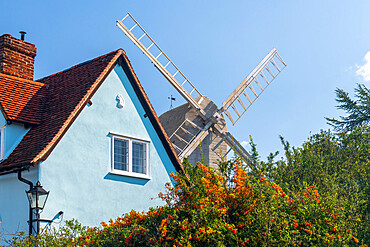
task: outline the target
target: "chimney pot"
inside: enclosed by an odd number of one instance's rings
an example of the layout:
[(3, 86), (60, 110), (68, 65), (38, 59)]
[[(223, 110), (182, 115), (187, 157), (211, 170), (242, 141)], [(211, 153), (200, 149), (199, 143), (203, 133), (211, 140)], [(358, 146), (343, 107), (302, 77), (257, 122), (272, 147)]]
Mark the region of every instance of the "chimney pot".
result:
[(19, 32), (21, 35), (21, 40), (24, 41), (26, 32), (25, 31), (21, 31)]

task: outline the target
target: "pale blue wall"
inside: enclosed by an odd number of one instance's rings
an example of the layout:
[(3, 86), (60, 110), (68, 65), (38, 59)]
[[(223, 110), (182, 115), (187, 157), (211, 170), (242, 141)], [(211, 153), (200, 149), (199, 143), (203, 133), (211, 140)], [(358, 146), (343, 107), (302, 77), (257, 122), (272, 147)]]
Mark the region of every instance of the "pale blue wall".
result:
[[(19, 181), (16, 173), (6, 175), (0, 176), (0, 238), (10, 239), (12, 235), (5, 235), (8, 234), (12, 234), (16, 232), (23, 231), (28, 233), (28, 226), (27, 221), (29, 218), (29, 205), (25, 191), (29, 189), (29, 185)], [(4, 158), (6, 158), (14, 149), (19, 143), (28, 130), (24, 128), (24, 124), (13, 123), (10, 125), (6, 125), (6, 121), (2, 113), (0, 113), (0, 127), (6, 126), (4, 134), (5, 138), (4, 151)], [(30, 171), (23, 171), (21, 176), (35, 183), (37, 182), (38, 175), (37, 168), (31, 168)], [(5, 243), (0, 240), (0, 247)]]
[(0, 111), (0, 127), (5, 126), (6, 126), (5, 131), (5, 140), (4, 159), (8, 157), (10, 154), (20, 142), (29, 129), (25, 129), (23, 124), (21, 124), (13, 122), (12, 124), (8, 125), (7, 126), (6, 121), (2, 113)]
[[(27, 221), (29, 218), (29, 205), (27, 197), (25, 191), (30, 189), (28, 185), (18, 180), (17, 173), (13, 173), (1, 176), (0, 177), (0, 216), (1, 220), (0, 227), (0, 238), (6, 238), (10, 240), (11, 236), (3, 234), (13, 234), (16, 232), (25, 231), (28, 235), (28, 226)], [(21, 176), (26, 179), (33, 182), (35, 184), (37, 181), (38, 171), (37, 173), (37, 168), (31, 168), (30, 171), (23, 171)], [(1, 247), (4, 243), (0, 241), (0, 245)]]
[[(51, 218), (60, 210), (64, 211), (64, 218), (70, 219), (75, 218), (85, 225), (97, 225), (102, 221), (106, 221), (121, 215), (134, 209), (138, 211), (147, 210), (149, 207), (162, 204), (161, 200), (155, 199), (160, 191), (165, 191), (165, 183), (170, 181), (169, 174), (175, 170), (157, 135), (148, 118), (143, 117), (145, 113), (128, 80), (122, 68), (117, 65), (103, 83), (93, 97), (91, 106), (86, 106), (46, 161), (40, 164), (40, 181), (46, 190), (50, 190), (50, 195), (41, 218)], [(109, 173), (111, 164), (110, 149), (111, 138), (108, 132), (113, 132), (143, 139), (150, 140), (149, 151), (149, 172), (150, 180), (114, 175)], [(122, 94), (125, 100), (125, 106), (121, 109), (117, 108), (116, 94)]]

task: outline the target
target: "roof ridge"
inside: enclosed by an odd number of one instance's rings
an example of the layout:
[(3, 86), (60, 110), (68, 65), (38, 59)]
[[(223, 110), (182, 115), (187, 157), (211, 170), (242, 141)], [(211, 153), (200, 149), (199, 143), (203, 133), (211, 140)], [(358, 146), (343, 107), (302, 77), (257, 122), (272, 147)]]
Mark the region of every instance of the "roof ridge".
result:
[(15, 76), (10, 75), (2, 73), (0, 73), (0, 77), (1, 76), (7, 77), (21, 82), (29, 83), (39, 86), (44, 86), (45, 84), (41, 82), (30, 80), (22, 78)]
[(41, 78), (35, 81), (39, 82), (43, 80), (48, 79), (55, 76), (68, 71), (75, 68), (82, 66), (100, 58), (108, 56), (114, 53), (116, 53), (121, 50), (125, 53), (122, 48), (120, 48), (116, 50), (92, 59), (88, 60), (85, 61), (78, 64), (72, 66), (68, 68), (58, 72)]

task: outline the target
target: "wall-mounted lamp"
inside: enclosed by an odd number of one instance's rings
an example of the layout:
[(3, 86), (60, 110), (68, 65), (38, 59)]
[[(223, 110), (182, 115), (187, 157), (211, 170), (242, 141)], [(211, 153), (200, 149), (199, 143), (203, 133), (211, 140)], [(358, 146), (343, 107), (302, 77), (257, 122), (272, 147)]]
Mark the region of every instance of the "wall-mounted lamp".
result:
[(34, 220), (30, 219), (31, 226), (33, 222), (36, 221), (37, 225), (37, 229), (36, 234), (38, 234), (40, 229), (40, 217), (39, 210), (43, 209), (46, 203), (49, 193), (49, 192), (43, 189), (39, 181), (38, 181), (35, 186), (34, 186), (28, 191), (26, 191), (27, 196), (29, 201), (30, 209), (32, 210), (36, 210), (36, 220)]
[(39, 181), (38, 181), (34, 187), (28, 191), (26, 191), (27, 196), (29, 201), (30, 207), (33, 209), (43, 209), (44, 207), (49, 194), (50, 193), (43, 189)]

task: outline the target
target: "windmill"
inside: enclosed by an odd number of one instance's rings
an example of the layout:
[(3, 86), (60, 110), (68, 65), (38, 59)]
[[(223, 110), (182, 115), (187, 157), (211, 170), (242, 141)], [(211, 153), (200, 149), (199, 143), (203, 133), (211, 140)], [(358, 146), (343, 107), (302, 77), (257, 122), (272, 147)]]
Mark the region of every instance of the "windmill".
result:
[[(132, 41), (151, 61), (154, 65), (174, 87), (188, 103), (184, 105), (171, 110), (163, 114), (160, 119), (178, 155), (181, 160), (186, 157), (193, 157), (194, 161), (200, 161), (200, 155), (199, 146), (202, 142), (203, 150), (206, 149), (210, 153), (219, 154), (218, 150), (221, 150), (224, 158), (230, 150), (234, 150), (247, 164), (251, 162), (251, 156), (243, 147), (227, 130), (223, 114), (225, 114), (234, 126), (237, 122), (267, 87), (286, 66), (286, 65), (274, 47), (268, 54), (227, 98), (223, 103), (220, 109), (208, 98), (200, 93), (195, 87), (170, 59), (133, 17), (129, 12), (123, 19), (117, 21), (117, 25)], [(210, 164), (215, 158), (209, 158), (207, 163)], [(225, 150), (227, 144), (229, 150)]]

